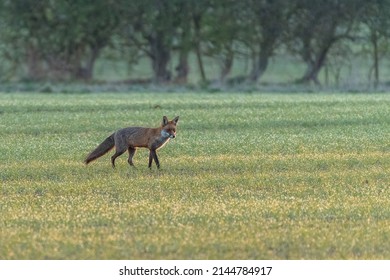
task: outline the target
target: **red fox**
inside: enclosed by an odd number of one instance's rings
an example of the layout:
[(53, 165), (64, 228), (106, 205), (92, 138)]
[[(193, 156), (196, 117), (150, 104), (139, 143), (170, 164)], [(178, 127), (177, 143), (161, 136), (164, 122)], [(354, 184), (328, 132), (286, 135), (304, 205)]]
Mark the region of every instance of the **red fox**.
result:
[(94, 150), (88, 155), (84, 162), (87, 164), (96, 159), (102, 156), (111, 150), (115, 146), (116, 150), (114, 155), (111, 158), (112, 167), (115, 168), (115, 159), (127, 150), (129, 154), (128, 162), (130, 166), (134, 166), (133, 162), (133, 158), (138, 147), (148, 148), (150, 150), (149, 157), (149, 163), (148, 167), (151, 168), (154, 159), (157, 168), (160, 168), (160, 164), (157, 155), (156, 150), (162, 147), (172, 138), (176, 138), (176, 127), (178, 122), (179, 116), (176, 117), (170, 122), (166, 116), (164, 116), (161, 126), (156, 128), (134, 127), (129, 127), (121, 129), (117, 131), (108, 137)]

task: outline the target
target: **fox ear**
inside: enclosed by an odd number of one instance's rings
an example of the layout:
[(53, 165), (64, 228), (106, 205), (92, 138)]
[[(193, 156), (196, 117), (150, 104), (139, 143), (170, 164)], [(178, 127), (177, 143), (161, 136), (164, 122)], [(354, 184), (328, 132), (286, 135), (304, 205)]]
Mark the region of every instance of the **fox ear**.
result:
[(176, 116), (172, 121), (173, 122), (176, 124), (178, 123), (179, 117), (180, 116)]
[(165, 116), (163, 116), (162, 126), (166, 126), (168, 123), (168, 118)]

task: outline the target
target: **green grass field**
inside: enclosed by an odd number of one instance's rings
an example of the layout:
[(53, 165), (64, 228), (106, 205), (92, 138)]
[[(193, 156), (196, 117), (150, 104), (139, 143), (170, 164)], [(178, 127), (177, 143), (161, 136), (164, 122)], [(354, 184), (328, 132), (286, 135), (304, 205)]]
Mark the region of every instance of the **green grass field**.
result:
[[(390, 94), (266, 94), (132, 93), (125, 94), (0, 94), (0, 177), (1, 181), (0, 204), (0, 259), (390, 259)], [(180, 115), (177, 137), (158, 152), (162, 169), (148, 169), (148, 150), (139, 150), (134, 159), (137, 168), (129, 168), (126, 154), (117, 159), (115, 171), (110, 164), (110, 153), (88, 166), (83, 165), (83, 158), (114, 130), (131, 125), (158, 126), (164, 114), (170, 118)]]

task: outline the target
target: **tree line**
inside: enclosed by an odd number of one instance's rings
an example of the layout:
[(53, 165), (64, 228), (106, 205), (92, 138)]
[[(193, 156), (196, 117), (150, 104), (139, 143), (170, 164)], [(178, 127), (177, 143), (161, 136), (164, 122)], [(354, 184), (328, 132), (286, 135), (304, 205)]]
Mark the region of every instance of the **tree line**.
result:
[[(72, 79), (91, 80), (96, 62), (103, 54), (115, 50), (116, 58), (134, 66), (142, 56), (149, 59), (153, 75), (150, 80), (156, 83), (169, 82), (186, 83), (190, 71), (198, 71), (203, 82), (207, 81), (204, 62), (206, 57), (213, 57), (220, 67), (218, 80), (223, 83), (229, 76), (235, 60), (244, 57), (250, 61), (250, 71), (241, 78), (248, 82), (258, 82), (266, 71), (271, 58), (281, 52), (299, 57), (305, 65), (305, 70), (297, 82), (310, 82), (319, 83), (318, 75), (325, 65), (335, 63), (348, 53), (364, 51), (370, 59), (375, 84), (379, 81), (379, 64), (381, 56), (385, 54), (390, 36), (390, 0), (194, 0), (0, 0), (0, 79), (7, 80), (21, 72), (27, 80), (68, 80)], [(189, 55), (196, 56), (197, 69), (190, 69)], [(169, 67), (172, 63), (175, 67), (172, 74)]]

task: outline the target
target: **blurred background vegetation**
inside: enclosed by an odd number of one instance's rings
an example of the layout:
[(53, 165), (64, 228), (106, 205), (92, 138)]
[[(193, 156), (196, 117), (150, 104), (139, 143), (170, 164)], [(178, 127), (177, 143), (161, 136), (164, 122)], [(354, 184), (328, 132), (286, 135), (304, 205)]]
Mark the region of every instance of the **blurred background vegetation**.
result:
[(239, 84), (262, 85), (305, 85), (309, 84), (336, 87), (387, 88), (389, 84), (390, 0), (234, 0), (0, 0), (0, 84), (36, 82), (48, 82), (112, 83), (132, 85), (197, 85), (221, 87)]

